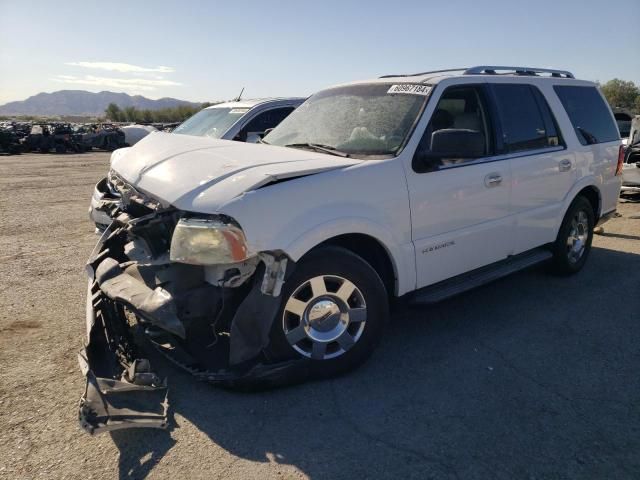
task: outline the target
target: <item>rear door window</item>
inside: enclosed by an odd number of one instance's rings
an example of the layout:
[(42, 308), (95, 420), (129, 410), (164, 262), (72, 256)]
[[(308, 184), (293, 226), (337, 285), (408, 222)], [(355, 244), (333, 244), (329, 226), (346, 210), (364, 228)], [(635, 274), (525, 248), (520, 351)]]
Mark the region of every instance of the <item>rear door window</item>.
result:
[(551, 146), (557, 146), (559, 142), (558, 135), (554, 124), (550, 117), (545, 121), (545, 116), (544, 108), (549, 109), (542, 95), (537, 99), (538, 93), (533, 86), (522, 84), (493, 84), (492, 87), (502, 129), (504, 147), (507, 153), (539, 149)]
[(582, 145), (588, 145), (615, 141), (619, 139), (619, 134), (617, 126), (612, 117), (609, 108), (600, 94), (595, 87), (585, 86), (563, 86), (555, 85), (554, 89), (567, 113), (579, 140)]

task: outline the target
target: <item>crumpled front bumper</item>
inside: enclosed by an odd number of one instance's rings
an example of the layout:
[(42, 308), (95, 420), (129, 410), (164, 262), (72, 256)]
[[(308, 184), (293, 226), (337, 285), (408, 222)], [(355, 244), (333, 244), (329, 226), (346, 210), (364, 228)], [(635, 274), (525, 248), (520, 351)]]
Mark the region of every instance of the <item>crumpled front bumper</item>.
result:
[[(151, 285), (130, 271), (132, 262), (122, 257), (121, 230), (115, 222), (105, 230), (87, 264), (89, 279), (86, 314), (87, 344), (78, 356), (81, 370), (86, 378), (86, 386), (79, 405), (80, 426), (91, 434), (120, 429), (141, 427), (166, 428), (168, 408), (167, 381), (154, 372), (141, 346), (153, 346), (175, 364), (190, 372), (198, 379), (226, 387), (244, 389), (268, 388), (301, 381), (308, 376), (308, 363), (304, 360), (270, 363), (260, 353), (265, 345), (272, 320), (281, 299), (260, 293), (261, 276), (257, 273), (252, 286), (239, 304), (235, 306), (227, 340), (222, 339), (212, 347), (197, 343), (203, 332), (202, 326), (183, 318), (179, 298), (160, 286)], [(213, 295), (210, 289), (206, 297)]]

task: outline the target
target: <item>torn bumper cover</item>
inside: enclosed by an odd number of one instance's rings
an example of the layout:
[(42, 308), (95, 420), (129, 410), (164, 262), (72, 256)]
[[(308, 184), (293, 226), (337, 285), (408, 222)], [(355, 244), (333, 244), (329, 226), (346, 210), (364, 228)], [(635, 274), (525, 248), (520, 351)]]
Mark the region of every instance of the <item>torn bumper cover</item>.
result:
[(151, 344), (174, 363), (187, 370), (199, 379), (227, 387), (245, 389), (266, 388), (300, 381), (308, 376), (307, 362), (303, 360), (270, 363), (263, 352), (268, 343), (271, 325), (280, 303), (279, 297), (262, 293), (265, 281), (273, 272), (265, 272), (265, 264), (260, 264), (253, 277), (242, 288), (222, 288), (206, 283), (201, 267), (157, 262), (142, 265), (126, 256), (124, 246), (130, 239), (128, 229), (114, 224), (106, 230), (88, 263), (89, 283), (86, 315), (88, 342), (78, 356), (81, 369), (86, 378), (86, 389), (80, 401), (79, 418), (81, 426), (90, 433), (137, 427), (167, 428), (167, 381), (152, 371), (149, 361), (139, 348)]

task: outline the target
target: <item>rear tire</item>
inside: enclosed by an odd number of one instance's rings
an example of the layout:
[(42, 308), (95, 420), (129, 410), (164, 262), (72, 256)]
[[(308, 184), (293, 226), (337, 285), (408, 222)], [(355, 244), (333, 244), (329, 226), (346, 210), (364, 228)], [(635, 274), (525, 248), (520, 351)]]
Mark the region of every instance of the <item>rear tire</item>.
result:
[(375, 270), (362, 258), (347, 250), (339, 247), (330, 246), (320, 248), (304, 257), (296, 266), (295, 270), (284, 286), (282, 293), (282, 303), (271, 329), (271, 342), (266, 352), (271, 360), (282, 360), (306, 358), (310, 360), (312, 372), (317, 376), (325, 377), (344, 373), (362, 364), (371, 354), (381, 339), (384, 326), (389, 316), (387, 294), (383, 283)]
[(552, 265), (555, 272), (564, 275), (574, 274), (581, 270), (586, 261), (591, 249), (595, 219), (595, 215), (591, 204), (584, 196), (578, 196), (574, 200), (566, 213), (558, 233), (557, 238), (552, 247), (553, 257)]

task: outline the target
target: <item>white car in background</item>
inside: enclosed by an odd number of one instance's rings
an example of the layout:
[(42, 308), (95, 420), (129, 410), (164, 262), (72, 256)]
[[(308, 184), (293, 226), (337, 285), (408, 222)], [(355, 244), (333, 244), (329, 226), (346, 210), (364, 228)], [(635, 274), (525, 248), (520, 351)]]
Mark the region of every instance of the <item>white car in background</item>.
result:
[(264, 135), (265, 131), (275, 127), (306, 99), (302, 98), (269, 98), (237, 101), (222, 103), (205, 108), (174, 129), (172, 133), (228, 140), (233, 140), (257, 144)]
[[(254, 99), (221, 103), (205, 108), (185, 121), (173, 130), (172, 134), (185, 135), (215, 139), (232, 140), (249, 143), (259, 143), (267, 130), (275, 127), (300, 105), (306, 99), (297, 97), (277, 98)], [(95, 187), (90, 204), (89, 213), (91, 220), (95, 223), (97, 231), (103, 231), (111, 222), (108, 211), (120, 202), (120, 194), (110, 188), (107, 178), (103, 178)], [(140, 125), (122, 128), (127, 136), (127, 128), (131, 128), (130, 137), (139, 136), (140, 132), (134, 132), (134, 127), (145, 127)], [(127, 141), (131, 146), (144, 138), (149, 142), (153, 142), (154, 138), (146, 138), (147, 133), (133, 142)]]
[(629, 134), (626, 144), (626, 149), (622, 175), (623, 175), (623, 181), (621, 191), (623, 193), (640, 193), (640, 115), (634, 117), (630, 123)]
[(145, 137), (149, 134), (158, 131), (156, 128), (150, 125), (143, 125), (136, 124), (119, 127), (123, 132), (125, 136), (125, 144), (128, 146), (132, 146)]

